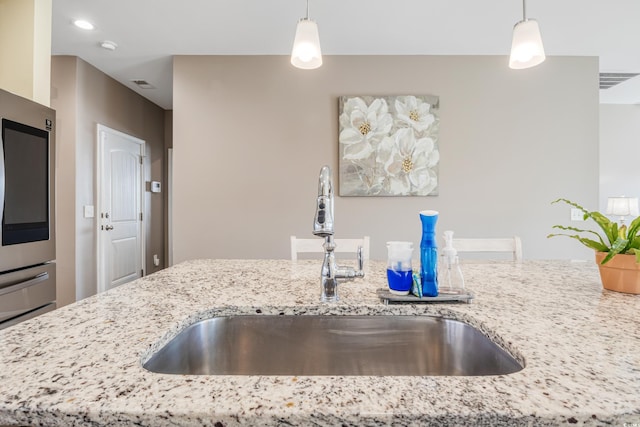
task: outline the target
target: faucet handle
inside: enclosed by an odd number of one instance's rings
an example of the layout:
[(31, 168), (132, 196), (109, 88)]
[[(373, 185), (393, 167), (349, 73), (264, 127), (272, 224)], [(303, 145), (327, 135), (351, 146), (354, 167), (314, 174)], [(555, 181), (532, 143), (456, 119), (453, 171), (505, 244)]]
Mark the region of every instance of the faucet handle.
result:
[(363, 250), (362, 246), (358, 246), (357, 253), (358, 270), (354, 272), (354, 277), (362, 278), (364, 275), (363, 267), (364, 261), (363, 254)]
[(350, 281), (356, 278), (363, 278), (365, 274), (363, 270), (363, 258), (362, 247), (359, 246), (357, 250), (358, 270), (352, 267), (346, 266), (336, 266), (334, 274), (335, 279), (344, 279)]

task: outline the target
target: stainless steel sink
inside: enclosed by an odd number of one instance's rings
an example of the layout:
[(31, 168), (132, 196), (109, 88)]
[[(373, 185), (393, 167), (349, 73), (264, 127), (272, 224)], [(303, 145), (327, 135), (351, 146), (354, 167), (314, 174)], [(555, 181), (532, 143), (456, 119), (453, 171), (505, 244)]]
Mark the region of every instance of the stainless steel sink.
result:
[(342, 376), (365, 375), (383, 376), (502, 375), (519, 371), (524, 368), (512, 357), (475, 328), (463, 322), (427, 316), (326, 316), (304, 315), (296, 316), (245, 315), (207, 319), (189, 326), (163, 347), (144, 364), (144, 368), (152, 372), (170, 374), (219, 375), (331, 375)]

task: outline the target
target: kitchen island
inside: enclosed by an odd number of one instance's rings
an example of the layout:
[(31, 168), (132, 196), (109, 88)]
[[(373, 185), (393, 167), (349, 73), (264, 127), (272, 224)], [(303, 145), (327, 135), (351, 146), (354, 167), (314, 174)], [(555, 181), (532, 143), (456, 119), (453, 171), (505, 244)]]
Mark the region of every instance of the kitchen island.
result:
[[(640, 426), (640, 297), (602, 290), (594, 264), (548, 261), (466, 263), (462, 265), (468, 287), (476, 295), (472, 304), (382, 305), (375, 290), (386, 286), (385, 263), (372, 262), (365, 266), (366, 278), (339, 285), (340, 301), (334, 304), (319, 304), (319, 261), (251, 260), (191, 260), (15, 326), (0, 332), (0, 425), (118, 426), (349, 425), (468, 425), (504, 426), (591, 425)], [(431, 376), (421, 377), (331, 376), (208, 376), (156, 374), (145, 370), (141, 364), (187, 325), (212, 316), (280, 313), (298, 315), (431, 315), (460, 320), (475, 326), (526, 366), (521, 371), (504, 376)]]

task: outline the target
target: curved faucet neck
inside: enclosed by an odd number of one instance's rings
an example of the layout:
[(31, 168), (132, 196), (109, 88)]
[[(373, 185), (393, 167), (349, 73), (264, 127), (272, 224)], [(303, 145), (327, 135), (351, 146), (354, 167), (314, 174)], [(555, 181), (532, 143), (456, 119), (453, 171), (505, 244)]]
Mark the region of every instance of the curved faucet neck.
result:
[(324, 247), (325, 251), (323, 263), (321, 270), (321, 302), (333, 302), (338, 301), (338, 279), (347, 280), (364, 277), (362, 248), (358, 248), (358, 270), (350, 267), (341, 267), (336, 264), (334, 250), (336, 246), (333, 238), (334, 232), (334, 212), (333, 208), (334, 204), (334, 197), (333, 186), (331, 176), (331, 169), (327, 166), (323, 166), (320, 171), (318, 183), (318, 195), (316, 205), (316, 211), (314, 222), (313, 234), (325, 238)]

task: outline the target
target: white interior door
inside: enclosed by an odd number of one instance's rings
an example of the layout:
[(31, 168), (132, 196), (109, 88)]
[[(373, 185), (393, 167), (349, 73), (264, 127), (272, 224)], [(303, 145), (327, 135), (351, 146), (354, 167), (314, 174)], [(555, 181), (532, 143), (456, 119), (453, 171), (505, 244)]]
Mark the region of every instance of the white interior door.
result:
[(98, 202), (98, 292), (102, 292), (143, 276), (144, 272), (143, 262), (144, 258), (143, 196), (144, 188), (143, 173), (144, 141), (134, 137), (98, 124), (98, 139), (99, 143), (98, 158)]

